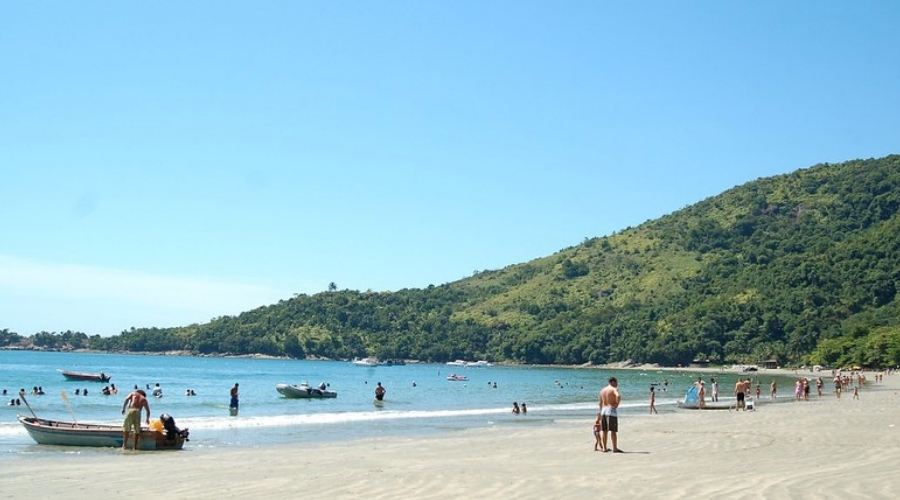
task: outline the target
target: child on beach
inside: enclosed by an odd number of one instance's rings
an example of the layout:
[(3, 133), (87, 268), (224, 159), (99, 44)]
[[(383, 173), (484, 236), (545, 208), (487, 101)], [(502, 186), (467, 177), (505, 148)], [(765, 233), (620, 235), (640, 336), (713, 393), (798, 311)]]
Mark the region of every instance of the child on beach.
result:
[(599, 412), (593, 426), (593, 434), (595, 438), (594, 451), (604, 451), (601, 441), (601, 415)]

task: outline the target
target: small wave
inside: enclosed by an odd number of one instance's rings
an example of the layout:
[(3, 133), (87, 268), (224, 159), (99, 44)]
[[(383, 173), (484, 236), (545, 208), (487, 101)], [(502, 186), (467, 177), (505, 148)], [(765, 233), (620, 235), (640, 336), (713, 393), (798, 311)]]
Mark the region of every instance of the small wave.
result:
[(0, 425), (0, 437), (17, 436), (27, 434), (23, 426), (17, 423), (13, 424), (4, 423)]
[[(507, 407), (495, 407), (493, 408), (421, 410), (384, 410), (312, 413), (308, 414), (243, 416), (239, 417), (210, 416), (206, 417), (198, 417), (176, 416), (178, 425), (196, 430), (218, 430), (287, 427), (309, 425), (329, 425), (364, 422), (418, 419), (449, 419), (508, 414), (511, 409)], [(543, 405), (535, 404), (530, 406), (531, 413), (559, 413), (596, 412), (597, 402), (579, 402)], [(18, 423), (2, 423), (0, 427), (0, 437), (25, 435), (25, 429)], [(648, 406), (644, 401), (619, 405), (621, 409), (642, 408)], [(677, 400), (658, 400), (657, 405), (675, 404)], [(93, 421), (93, 422), (120, 425), (120, 420)]]
[[(235, 417), (186, 417), (178, 420), (180, 425), (194, 429), (213, 430), (252, 428), (282, 427), (302, 425), (324, 425), (362, 422), (419, 419), (459, 418), (507, 414), (511, 411), (509, 407), (486, 408), (451, 410), (423, 410), (401, 411), (390, 410), (376, 411), (319, 413), (296, 415), (280, 415)], [(577, 403), (546, 405), (534, 405), (529, 408), (533, 412), (579, 412), (596, 410), (598, 403)], [(637, 408), (646, 406), (645, 403), (622, 404), (619, 408)]]

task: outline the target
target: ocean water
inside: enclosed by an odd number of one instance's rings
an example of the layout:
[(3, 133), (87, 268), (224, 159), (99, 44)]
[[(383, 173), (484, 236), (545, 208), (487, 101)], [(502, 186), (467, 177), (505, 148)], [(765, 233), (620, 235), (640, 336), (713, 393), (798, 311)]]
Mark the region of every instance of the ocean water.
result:
[[(403, 366), (359, 367), (348, 362), (328, 361), (12, 351), (0, 351), (0, 388), (9, 392), (0, 406), (0, 458), (28, 454), (61, 453), (61, 448), (36, 445), (16, 420), (17, 415), (31, 415), (26, 406), (7, 406), (21, 387), (25, 389), (32, 410), (40, 417), (71, 421), (120, 424), (123, 399), (133, 387), (162, 386), (163, 398), (148, 398), (153, 418), (164, 412), (174, 416), (178, 425), (191, 429), (191, 439), (185, 449), (270, 446), (286, 443), (334, 441), (381, 435), (412, 436), (494, 425), (531, 425), (563, 418), (585, 419), (588, 426), (597, 410), (597, 394), (610, 376), (617, 376), (623, 399), (622, 412), (638, 416), (647, 413), (649, 384), (660, 383), (656, 406), (661, 412), (674, 411), (676, 402), (699, 374), (688, 370), (677, 372), (513, 366), (469, 368), (435, 364), (411, 364)], [(308, 400), (283, 398), (275, 389), (276, 383), (300, 383), (306, 381), (315, 386), (324, 381), (339, 395), (333, 399)], [(104, 397), (101, 382), (67, 381), (58, 370), (64, 370), (108, 373), (120, 394)], [(235, 382), (240, 383), (240, 413), (236, 416), (229, 416), (229, 390)], [(388, 390), (383, 406), (373, 405), (374, 387), (380, 381)], [(721, 393), (730, 394), (736, 376), (723, 374), (720, 379)], [(528, 415), (511, 415), (512, 402), (528, 404)], [(452, 382), (445, 379), (453, 373), (467, 376), (468, 382)], [(779, 379), (782, 394), (788, 396), (788, 379)], [(42, 386), (45, 396), (30, 395), (33, 386)], [(103, 450), (78, 449), (78, 453), (109, 453)], [(772, 378), (762, 374), (763, 393)], [(74, 394), (75, 390), (88, 388), (88, 396)], [(195, 390), (197, 396), (184, 396), (187, 388)]]

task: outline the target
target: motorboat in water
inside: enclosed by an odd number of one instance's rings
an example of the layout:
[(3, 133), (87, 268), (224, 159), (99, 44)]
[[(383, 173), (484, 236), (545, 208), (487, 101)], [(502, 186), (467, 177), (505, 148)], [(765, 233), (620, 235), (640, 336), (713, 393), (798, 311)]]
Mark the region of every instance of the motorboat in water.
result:
[[(28, 433), (38, 444), (47, 445), (99, 447), (123, 447), (123, 429), (121, 425), (92, 424), (60, 421), (31, 417), (19, 416), (18, 420), (25, 428)], [(140, 450), (169, 450), (182, 449), (188, 437), (187, 429), (169, 432), (160, 425), (160, 430), (153, 430), (142, 426), (141, 433)]]
[(446, 380), (451, 381), (468, 381), (468, 379), (466, 376), (454, 374), (450, 374), (446, 379)]
[(380, 361), (376, 358), (370, 357), (360, 359), (353, 359), (352, 364), (359, 366), (373, 367), (376, 366), (403, 366), (406, 364), (404, 360), (400, 359), (389, 359), (384, 361)]
[(467, 362), (463, 360), (456, 360), (451, 362), (447, 362), (446, 365), (451, 366), (456, 366), (463, 367), (467, 366)]
[(102, 372), (98, 373), (80, 372), (63, 370), (59, 370), (64, 377), (69, 380), (88, 381), (101, 382), (105, 383), (110, 381), (111, 377)]
[(494, 365), (485, 360), (478, 360), (480, 361), (472, 362), (468, 362), (464, 365), (467, 367), (476, 368), (487, 367), (491, 367)]
[(337, 392), (328, 390), (323, 384), (317, 387), (313, 387), (306, 383), (296, 385), (292, 384), (276, 384), (276, 390), (286, 398), (301, 399), (312, 399), (333, 398), (337, 398)]

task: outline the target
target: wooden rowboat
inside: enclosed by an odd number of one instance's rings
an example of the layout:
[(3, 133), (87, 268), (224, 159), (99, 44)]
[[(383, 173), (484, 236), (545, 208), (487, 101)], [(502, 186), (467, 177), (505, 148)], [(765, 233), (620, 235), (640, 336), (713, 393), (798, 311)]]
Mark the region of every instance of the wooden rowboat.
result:
[[(48, 445), (69, 446), (106, 447), (122, 447), (123, 441), (123, 430), (121, 426), (100, 424), (89, 424), (68, 422), (21, 416), (18, 419), (32, 438), (39, 444)], [(160, 432), (152, 431), (147, 428), (142, 428), (140, 443), (140, 450), (166, 450), (183, 449), (185, 437), (176, 434), (173, 439), (167, 439), (166, 431)], [(132, 442), (133, 435), (129, 440), (129, 446)]]
[(63, 376), (70, 380), (104, 382), (110, 382), (111, 377), (103, 373), (104, 372), (96, 373), (78, 372), (72, 371), (60, 370)]

